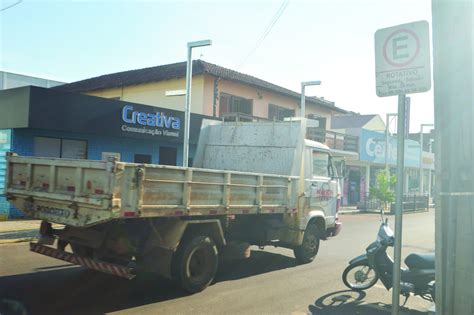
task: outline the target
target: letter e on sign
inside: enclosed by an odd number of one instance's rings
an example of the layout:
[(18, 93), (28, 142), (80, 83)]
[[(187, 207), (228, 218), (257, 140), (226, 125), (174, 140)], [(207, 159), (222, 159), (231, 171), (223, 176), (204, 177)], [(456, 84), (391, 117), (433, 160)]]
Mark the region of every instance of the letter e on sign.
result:
[(420, 21), (377, 30), (375, 34), (375, 53), (376, 75), (376, 92), (379, 97), (426, 92), (430, 90), (431, 86), (430, 49), (429, 34), (429, 26), (427, 21)]

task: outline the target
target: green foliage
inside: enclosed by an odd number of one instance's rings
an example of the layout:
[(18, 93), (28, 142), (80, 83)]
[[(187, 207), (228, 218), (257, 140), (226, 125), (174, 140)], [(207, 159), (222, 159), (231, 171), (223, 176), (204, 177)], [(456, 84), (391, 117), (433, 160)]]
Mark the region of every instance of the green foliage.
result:
[(369, 195), (370, 193), (370, 198), (376, 199), (380, 200), (387, 210), (389, 204), (395, 201), (395, 194), (394, 190), (396, 185), (396, 176), (394, 175), (387, 177), (385, 171), (383, 171), (379, 173), (378, 172), (376, 180), (376, 185), (370, 188)]

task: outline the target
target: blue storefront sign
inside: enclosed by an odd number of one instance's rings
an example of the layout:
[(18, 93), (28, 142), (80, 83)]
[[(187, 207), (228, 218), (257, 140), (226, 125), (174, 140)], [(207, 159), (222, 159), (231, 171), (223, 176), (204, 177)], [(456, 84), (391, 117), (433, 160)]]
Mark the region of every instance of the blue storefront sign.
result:
[[(382, 164), (385, 164), (385, 133), (362, 129), (360, 134), (359, 143), (359, 153), (361, 161), (365, 161)], [(420, 165), (420, 146), (418, 142), (407, 139), (405, 141), (405, 166), (408, 167), (418, 168)], [(397, 137), (389, 137), (388, 156), (388, 165), (396, 165), (397, 155)]]
[(5, 157), (7, 152), (9, 152), (11, 148), (11, 129), (0, 130), (0, 220), (5, 220), (8, 218), (10, 211), (10, 203), (6, 200), (4, 191), (5, 187), (6, 163)]

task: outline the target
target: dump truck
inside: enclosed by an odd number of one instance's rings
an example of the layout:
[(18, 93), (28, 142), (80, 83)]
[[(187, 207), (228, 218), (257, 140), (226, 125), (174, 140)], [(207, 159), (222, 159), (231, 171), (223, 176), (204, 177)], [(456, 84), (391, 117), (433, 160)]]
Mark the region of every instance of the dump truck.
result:
[(228, 259), (243, 259), (250, 256), (250, 245), (283, 247), (293, 250), (298, 263), (309, 263), (316, 257), (321, 241), (336, 235), (342, 229), (338, 217), (341, 191), (340, 178), (329, 148), (321, 143), (306, 139), (308, 118), (281, 122), (233, 122), (203, 121), (193, 167), (183, 167), (122, 162), (113, 158), (103, 161), (19, 156), (13, 153), (7, 154), (6, 196), (11, 203), (30, 217), (42, 220), (39, 241), (30, 243), (31, 251), (131, 280), (139, 272), (150, 272), (174, 280), (185, 290), (193, 293), (203, 290), (213, 281), (219, 263)]

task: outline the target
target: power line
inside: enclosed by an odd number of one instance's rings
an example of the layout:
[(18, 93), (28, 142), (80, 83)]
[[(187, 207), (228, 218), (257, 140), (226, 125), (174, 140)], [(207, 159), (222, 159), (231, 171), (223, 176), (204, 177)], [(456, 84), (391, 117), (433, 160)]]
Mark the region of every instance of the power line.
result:
[(275, 14), (263, 33), (257, 41), (255, 45), (242, 61), (239, 67), (239, 68), (243, 66), (243, 65), (248, 59), (259, 47), (263, 42), (269, 34), (284, 12), (289, 4), (290, 0), (284, 0), (283, 2)]
[(10, 5), (0, 9), (0, 12), (4, 11), (17, 5), (21, 3), (24, 0), (18, 0), (18, 1)]

